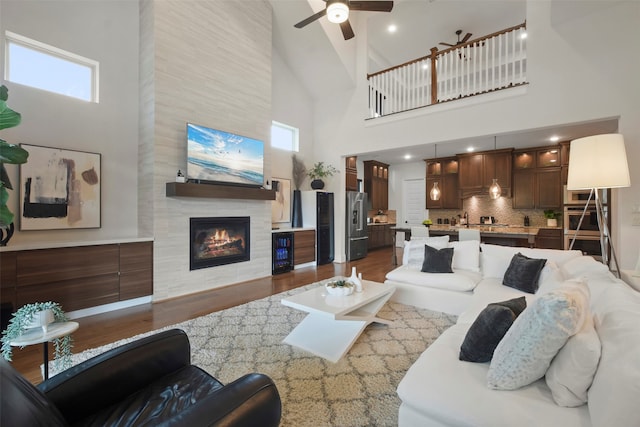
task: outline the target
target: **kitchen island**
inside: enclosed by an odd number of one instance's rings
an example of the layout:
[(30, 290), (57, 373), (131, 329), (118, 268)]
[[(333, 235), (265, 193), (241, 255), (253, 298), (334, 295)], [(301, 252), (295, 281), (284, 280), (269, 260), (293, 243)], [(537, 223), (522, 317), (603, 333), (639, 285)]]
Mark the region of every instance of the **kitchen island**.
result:
[[(463, 226), (437, 225), (434, 224), (429, 227), (429, 236), (437, 236), (450, 235), (450, 241), (458, 241), (458, 233), (461, 228), (476, 229), (480, 231), (481, 242), (484, 243), (506, 246), (527, 247), (541, 247), (535, 243), (540, 230), (555, 230), (561, 237), (562, 228), (558, 227), (531, 227), (500, 225), (471, 225), (468, 227)], [(411, 229), (406, 227), (392, 227), (393, 232), (405, 232), (406, 239), (408, 240), (410, 235)], [(394, 255), (392, 259), (394, 265), (397, 265), (397, 261)], [(394, 254), (395, 256), (395, 243), (394, 245)]]

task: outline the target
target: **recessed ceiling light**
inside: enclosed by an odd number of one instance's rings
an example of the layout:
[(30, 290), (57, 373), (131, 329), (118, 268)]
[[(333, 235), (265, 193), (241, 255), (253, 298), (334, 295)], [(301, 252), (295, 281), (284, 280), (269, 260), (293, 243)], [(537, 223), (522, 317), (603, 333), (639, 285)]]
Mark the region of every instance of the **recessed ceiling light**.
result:
[(468, 152), (472, 152), (476, 149), (475, 148), (471, 146), (467, 148), (466, 151)]
[(422, 69), (425, 70), (429, 68), (429, 64), (425, 62), (422, 66)]
[(556, 142), (560, 140), (559, 136), (553, 135), (555, 136), (552, 136), (548, 139), (552, 142)]
[(413, 157), (409, 154), (405, 154), (404, 157), (404, 159), (408, 160), (412, 158)]
[(397, 26), (394, 24), (392, 24), (388, 26), (387, 30), (391, 33), (395, 33), (397, 30)]

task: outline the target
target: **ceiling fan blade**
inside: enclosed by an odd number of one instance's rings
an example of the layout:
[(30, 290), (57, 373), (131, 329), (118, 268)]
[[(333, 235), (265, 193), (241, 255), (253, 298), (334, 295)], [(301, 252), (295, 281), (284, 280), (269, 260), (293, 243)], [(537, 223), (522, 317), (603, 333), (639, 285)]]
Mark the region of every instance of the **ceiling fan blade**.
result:
[(394, 1), (380, 1), (358, 0), (353, 0), (349, 2), (349, 8), (353, 10), (385, 12), (389, 12), (393, 9)]
[(307, 18), (294, 25), (294, 27), (298, 28), (302, 28), (307, 25), (313, 22), (326, 15), (326, 9), (324, 9)]
[(464, 37), (461, 41), (461, 43), (465, 43), (469, 40), (472, 35), (472, 33), (466, 33), (466, 35)]
[(448, 43), (444, 42), (440, 42), (439, 44), (451, 47), (453, 47), (456, 45)]
[(354, 37), (354, 33), (351, 25), (348, 19), (345, 21), (339, 24), (343, 34), (345, 40), (348, 40)]

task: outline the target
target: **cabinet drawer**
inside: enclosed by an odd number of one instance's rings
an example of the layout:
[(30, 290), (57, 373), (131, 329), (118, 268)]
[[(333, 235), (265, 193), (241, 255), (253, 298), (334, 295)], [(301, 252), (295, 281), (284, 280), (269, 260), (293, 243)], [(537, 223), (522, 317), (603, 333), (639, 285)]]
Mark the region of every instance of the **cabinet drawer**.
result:
[(120, 257), (119, 261), (120, 265), (120, 271), (123, 272), (137, 270), (153, 270), (153, 246), (152, 242), (140, 242), (138, 243), (128, 243), (120, 245)]
[(120, 301), (151, 295), (153, 292), (153, 274), (152, 269), (140, 269), (133, 271), (121, 272), (120, 276), (119, 297)]
[(36, 250), (17, 253), (17, 287), (24, 286), (104, 275), (113, 273), (116, 277), (119, 269), (119, 249), (117, 244), (112, 245), (90, 246), (67, 248), (61, 248), (53, 250)]

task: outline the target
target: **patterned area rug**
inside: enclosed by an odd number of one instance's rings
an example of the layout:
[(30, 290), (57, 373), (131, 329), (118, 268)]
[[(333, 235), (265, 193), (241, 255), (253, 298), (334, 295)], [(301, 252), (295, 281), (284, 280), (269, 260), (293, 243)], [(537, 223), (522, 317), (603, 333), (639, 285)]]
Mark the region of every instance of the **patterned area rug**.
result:
[[(282, 426), (341, 426), (397, 426), (397, 418), (400, 401), (396, 394), (397, 385), (413, 362), (443, 331), (455, 323), (457, 317), (388, 301), (379, 313), (379, 317), (394, 321), (391, 325), (371, 324), (362, 334), (348, 353), (336, 364), (281, 342), (307, 314), (280, 304), (281, 298), (315, 287), (317, 283), (174, 325), (163, 329), (180, 328), (188, 334), (192, 348), (192, 362), (226, 384), (249, 372), (260, 372), (269, 375), (276, 384), (282, 399), (283, 409)], [(152, 334), (158, 330), (73, 355), (74, 364), (139, 337)]]

